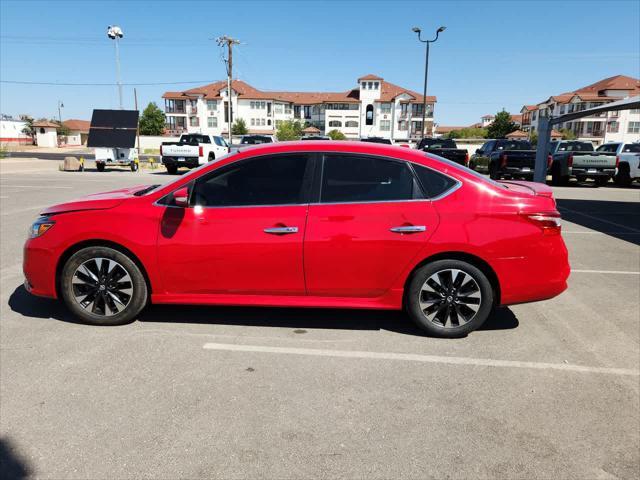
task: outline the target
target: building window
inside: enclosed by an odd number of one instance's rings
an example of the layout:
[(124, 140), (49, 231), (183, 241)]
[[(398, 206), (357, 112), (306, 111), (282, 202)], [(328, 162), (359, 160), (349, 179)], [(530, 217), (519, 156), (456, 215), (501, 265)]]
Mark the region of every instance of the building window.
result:
[(422, 104), (413, 104), (411, 105), (412, 115), (415, 116), (422, 116), (424, 109), (424, 105)]
[(628, 133), (640, 133), (640, 122), (638, 122), (630, 121), (628, 125)]
[(406, 131), (408, 128), (408, 123), (406, 120), (402, 120), (398, 122), (398, 130), (402, 131)]
[(390, 131), (391, 125), (391, 121), (389, 120), (381, 120), (380, 123), (380, 130), (383, 131)]
[[(640, 114), (640, 109), (631, 109), (630, 112), (630, 114)], [(617, 111), (616, 112), (617, 114)]]
[(284, 107), (284, 113), (290, 115), (292, 113), (292, 109), (291, 104), (286, 104)]
[(356, 121), (346, 121), (345, 123), (345, 127), (348, 128), (357, 128), (358, 126), (358, 122)]
[(207, 100), (207, 110), (212, 111), (217, 109), (217, 101), (215, 100)]
[(250, 109), (255, 109), (255, 103), (256, 102), (252, 101), (250, 103)]
[(607, 125), (607, 132), (610, 133), (618, 133), (619, 129), (619, 122), (617, 121), (609, 121)]
[(307, 119), (311, 118), (311, 106), (304, 106), (304, 118)]
[(378, 90), (379, 86), (379, 82), (374, 82), (374, 89), (377, 90)]
[(283, 112), (283, 105), (281, 104), (276, 103), (274, 106), (274, 113), (277, 114), (282, 114)]
[(198, 127), (199, 125), (199, 121), (198, 117), (194, 116), (190, 116), (189, 119), (190, 126), (194, 127)]
[(260, 119), (260, 124), (261, 126), (265, 126), (266, 124), (266, 120), (267, 119), (264, 118)]
[(40, 134), (45, 134), (45, 130), (42, 126), (39, 131)]
[(391, 103), (382, 103), (380, 109), (381, 107), (381, 113), (384, 114), (390, 114), (391, 112)]
[(559, 111), (561, 115), (564, 114), (565, 114), (565, 105), (560, 105), (560, 109)]
[(251, 126), (255, 126), (255, 119), (253, 118), (251, 118), (250, 122)]
[(366, 108), (366, 118), (365, 116), (366, 122), (365, 120), (366, 125), (373, 125), (374, 115), (374, 109), (373, 105), (369, 104)]
[(535, 111), (533, 111), (532, 116), (531, 115), (532, 120), (536, 120), (537, 112)]
[(333, 120), (329, 121), (329, 127), (342, 127), (342, 122), (337, 120)]
[(404, 103), (400, 104), (400, 110), (401, 108), (400, 115), (402, 116), (406, 116), (408, 113), (408, 105), (407, 103)]
[(208, 117), (207, 120), (207, 126), (210, 128), (217, 128), (218, 124), (217, 123), (217, 117)]
[(267, 121), (267, 125), (270, 126), (272, 125), (272, 123), (271, 119), (268, 119)]

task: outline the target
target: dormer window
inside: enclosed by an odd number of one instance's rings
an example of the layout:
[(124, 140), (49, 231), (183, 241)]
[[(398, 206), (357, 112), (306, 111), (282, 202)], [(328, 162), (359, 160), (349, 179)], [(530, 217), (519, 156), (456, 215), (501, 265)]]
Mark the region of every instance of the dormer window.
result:
[(374, 89), (377, 90), (378, 90), (379, 86), (379, 82), (374, 82)]

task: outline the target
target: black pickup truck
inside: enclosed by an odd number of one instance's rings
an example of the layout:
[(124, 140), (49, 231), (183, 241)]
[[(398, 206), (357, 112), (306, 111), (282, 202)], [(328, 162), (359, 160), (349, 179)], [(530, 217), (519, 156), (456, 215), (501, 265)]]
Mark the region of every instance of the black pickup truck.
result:
[(471, 157), (469, 167), (481, 173), (488, 173), (491, 179), (499, 180), (503, 177), (514, 178), (522, 178), (528, 180), (533, 178), (535, 167), (536, 150), (532, 148), (530, 142), (521, 140), (498, 139), (488, 141)]
[(463, 149), (458, 149), (454, 140), (450, 139), (422, 138), (418, 144), (417, 149), (445, 158), (464, 166), (468, 166), (469, 160), (469, 155), (467, 150)]

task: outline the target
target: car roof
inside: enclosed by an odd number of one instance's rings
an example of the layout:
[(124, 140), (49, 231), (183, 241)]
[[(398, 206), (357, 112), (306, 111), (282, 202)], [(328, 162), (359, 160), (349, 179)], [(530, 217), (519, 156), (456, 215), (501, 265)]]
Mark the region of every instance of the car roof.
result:
[(369, 154), (374, 155), (387, 155), (398, 158), (403, 158), (408, 160), (413, 159), (408, 157), (415, 157), (415, 159), (424, 159), (424, 152), (386, 144), (370, 142), (352, 141), (345, 141), (307, 140), (305, 141), (284, 141), (265, 144), (247, 146), (239, 148), (237, 152), (251, 152), (251, 154), (265, 154), (270, 152), (279, 153), (307, 151), (309, 152), (322, 151)]

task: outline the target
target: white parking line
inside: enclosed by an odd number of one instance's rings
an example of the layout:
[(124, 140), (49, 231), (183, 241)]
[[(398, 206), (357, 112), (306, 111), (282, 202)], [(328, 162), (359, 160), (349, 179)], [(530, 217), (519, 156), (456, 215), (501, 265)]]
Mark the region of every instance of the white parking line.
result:
[(45, 190), (54, 189), (71, 189), (75, 187), (69, 186), (62, 186), (40, 185), (22, 185), (2, 184), (4, 185), (0, 185), (0, 188), (28, 188), (47, 189)]
[(599, 270), (589, 270), (573, 269), (572, 268), (571, 273), (587, 273), (608, 274), (612, 274), (635, 275), (640, 275), (640, 272), (634, 271), (621, 271)]
[(31, 211), (39, 210), (43, 210), (49, 206), (51, 205), (36, 205), (38, 206), (33, 206), (0, 213), (0, 216), (5, 217), (11, 215), (28, 212)]
[(571, 231), (563, 230), (562, 233), (563, 235), (568, 234), (576, 234), (599, 235), (623, 235), (627, 236), (636, 235), (640, 235), (640, 232), (633, 232), (611, 231), (606, 231), (602, 232), (598, 231)]
[(589, 218), (597, 221), (615, 226), (621, 228), (635, 232), (640, 233), (640, 230), (621, 224), (600, 218), (596, 216), (591, 215), (564, 207), (558, 207), (560, 211), (565, 211), (569, 212)]
[(536, 369), (543, 370), (557, 370), (584, 373), (594, 373), (631, 376), (640, 376), (640, 370), (620, 368), (594, 367), (566, 364), (547, 363), (460, 357), (384, 352), (352, 351), (264, 346), (213, 343), (205, 343), (202, 348), (209, 350), (258, 353), (287, 354), (309, 356), (344, 358), (384, 360), (392, 360), (459, 365)]

